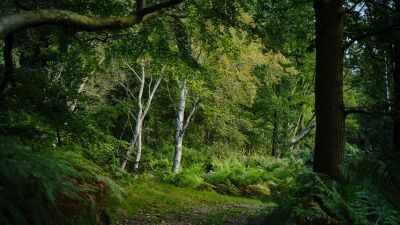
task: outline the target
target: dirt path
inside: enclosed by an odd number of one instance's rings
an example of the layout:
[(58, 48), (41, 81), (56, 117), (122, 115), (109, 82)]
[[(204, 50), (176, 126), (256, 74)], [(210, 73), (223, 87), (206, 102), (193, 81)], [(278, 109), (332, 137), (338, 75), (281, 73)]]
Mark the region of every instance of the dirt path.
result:
[(221, 203), (223, 204), (206, 205), (189, 206), (182, 212), (166, 211), (162, 213), (157, 213), (157, 211), (147, 210), (140, 210), (132, 219), (128, 219), (114, 224), (115, 225), (156, 225), (160, 224), (165, 225), (204, 225), (208, 224), (221, 225), (225, 224), (234, 225), (243, 225), (248, 224), (252, 225), (265, 224), (260, 220), (261, 216), (266, 210), (268, 206), (247, 204), (241, 203)]

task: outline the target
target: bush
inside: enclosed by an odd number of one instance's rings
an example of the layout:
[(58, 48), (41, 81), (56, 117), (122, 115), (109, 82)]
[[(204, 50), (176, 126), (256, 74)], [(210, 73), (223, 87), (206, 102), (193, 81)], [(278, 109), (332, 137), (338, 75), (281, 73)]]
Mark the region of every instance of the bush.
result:
[(121, 200), (122, 189), (102, 172), (100, 168), (89, 162), (77, 153), (70, 151), (47, 154), (34, 154), (32, 150), (21, 144), (16, 140), (0, 136), (0, 224), (8, 225), (21, 224), (36, 224), (40, 225), (53, 224), (90, 224), (109, 223), (107, 211), (108, 203), (115, 203)]
[(195, 164), (190, 167), (181, 171), (180, 173), (176, 175), (171, 172), (164, 174), (163, 181), (167, 183), (173, 184), (180, 187), (189, 187), (196, 188), (202, 185), (204, 182), (203, 178), (201, 177), (202, 173), (202, 164)]
[[(282, 195), (278, 203), (279, 207), (269, 216), (269, 221), (275, 221), (284, 224), (376, 224), (400, 224), (400, 215), (398, 207), (393, 203), (393, 199), (398, 199), (398, 195), (394, 192), (390, 195), (385, 192), (381, 187), (374, 184), (369, 177), (368, 173), (363, 172), (363, 178), (359, 177), (352, 168), (345, 164), (343, 170), (347, 171), (346, 175), (340, 184), (322, 175), (317, 174), (307, 170), (300, 173), (296, 180), (296, 188), (293, 188), (291, 193)], [(351, 164), (357, 163), (357, 160), (353, 159)]]

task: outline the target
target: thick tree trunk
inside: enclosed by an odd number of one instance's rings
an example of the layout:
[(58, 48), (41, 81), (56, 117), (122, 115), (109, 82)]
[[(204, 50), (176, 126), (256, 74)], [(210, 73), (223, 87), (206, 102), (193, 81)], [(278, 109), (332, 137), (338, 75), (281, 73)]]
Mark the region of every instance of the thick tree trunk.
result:
[(176, 123), (175, 144), (175, 151), (173, 164), (172, 169), (173, 174), (177, 174), (179, 171), (181, 160), (182, 151), (182, 147), (184, 132), (184, 115), (185, 111), (186, 93), (186, 82), (184, 81), (179, 81), (179, 103), (178, 108), (176, 114)]
[(313, 167), (314, 171), (326, 174), (337, 181), (340, 177), (339, 170), (339, 166), (343, 159), (343, 155), (345, 140), (345, 129), (343, 95), (343, 48), (342, 43), (343, 41), (342, 0), (333, 0), (329, 1), (323, 0), (314, 0), (314, 5), (316, 20), (316, 69), (315, 92), (316, 133), (315, 145), (314, 162)]
[(274, 114), (273, 131), (272, 144), (272, 148), (271, 155), (275, 157), (278, 155), (278, 139), (279, 125), (279, 121), (277, 112), (275, 110)]

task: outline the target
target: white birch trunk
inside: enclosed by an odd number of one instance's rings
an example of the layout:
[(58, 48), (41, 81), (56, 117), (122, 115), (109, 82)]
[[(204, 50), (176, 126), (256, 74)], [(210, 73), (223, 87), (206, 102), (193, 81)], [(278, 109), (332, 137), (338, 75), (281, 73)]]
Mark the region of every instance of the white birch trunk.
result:
[[(138, 111), (136, 117), (136, 121), (134, 133), (134, 136), (129, 145), (128, 150), (124, 156), (123, 161), (121, 167), (124, 171), (129, 158), (130, 154), (136, 143), (136, 152), (133, 170), (136, 171), (138, 170), (141, 157), (142, 153), (142, 125), (145, 117), (150, 107), (152, 100), (159, 85), (161, 81), (165, 67), (162, 70), (162, 74), (158, 78), (156, 82), (152, 88), (150, 81), (149, 88), (149, 95), (145, 107), (143, 107), (142, 100), (143, 93), (145, 84), (145, 77), (146, 79), (144, 63), (142, 61), (142, 70), (141, 77), (138, 78), (141, 84), (139, 92), (137, 99), (138, 103)], [(135, 74), (137, 73), (132, 68), (128, 66)]]
[(137, 150), (135, 158), (133, 170), (136, 171), (138, 171), (139, 167), (139, 163), (141, 159), (142, 151), (142, 133), (141, 128), (142, 130), (142, 124), (140, 124), (140, 129), (137, 137), (136, 148)]
[(173, 164), (172, 168), (172, 172), (176, 175), (179, 171), (181, 160), (182, 151), (182, 147), (184, 131), (184, 115), (185, 111), (186, 91), (186, 82), (184, 81), (178, 81), (179, 89), (179, 103), (178, 108), (176, 114), (176, 124), (175, 145), (175, 151)]
[[(141, 128), (142, 117), (143, 111), (142, 100), (143, 92), (145, 84), (145, 78), (144, 67), (143, 65), (140, 81), (141, 84), (137, 100), (138, 102), (138, 111), (136, 117), (136, 121), (134, 133), (134, 136), (129, 145), (125, 155), (122, 162), (121, 169), (124, 170), (128, 161), (131, 150), (134, 148), (136, 142), (139, 137)], [(135, 163), (134, 166), (134, 170), (137, 164), (138, 166), (138, 161), (140, 160), (141, 154), (141, 145), (139, 150), (139, 148), (137, 148), (137, 150)], [(136, 159), (139, 158), (138, 160)]]

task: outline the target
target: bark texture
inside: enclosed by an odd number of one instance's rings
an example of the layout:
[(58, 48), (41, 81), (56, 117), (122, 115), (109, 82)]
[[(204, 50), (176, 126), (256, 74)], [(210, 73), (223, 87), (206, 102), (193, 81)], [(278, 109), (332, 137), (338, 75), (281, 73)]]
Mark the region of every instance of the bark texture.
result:
[(345, 129), (343, 95), (343, 48), (342, 44), (343, 40), (343, 29), (342, 12), (344, 11), (342, 7), (342, 0), (314, 0), (314, 5), (316, 21), (316, 69), (315, 92), (316, 133), (315, 145), (314, 162), (313, 167), (314, 171), (326, 174), (337, 181), (340, 177), (339, 170), (339, 166), (343, 159), (343, 153), (345, 141)]
[(109, 17), (99, 17), (87, 16), (68, 11), (60, 10), (46, 10), (27, 11), (6, 16), (0, 18), (0, 39), (4, 39), (9, 34), (24, 28), (46, 25), (56, 25), (73, 28), (77, 30), (81, 30), (92, 31), (108, 29), (122, 29), (130, 27), (141, 22), (158, 16), (162, 14), (164, 10), (183, 1), (184, 0), (171, 0), (165, 2), (141, 9), (130, 15), (119, 17), (107, 16)]
[(143, 92), (145, 84), (145, 76), (144, 67), (142, 64), (141, 83), (141, 84), (137, 100), (138, 102), (138, 109), (137, 113), (135, 129), (134, 134), (134, 138), (131, 142), (133, 146), (134, 145), (136, 140), (136, 154), (133, 168), (135, 172), (136, 171), (138, 170), (142, 152), (141, 133), (142, 121), (143, 109), (142, 100)]
[[(131, 140), (127, 150), (124, 155), (122, 160), (121, 169), (125, 169), (130, 156), (130, 153), (136, 145), (136, 152), (134, 164), (133, 169), (134, 171), (138, 171), (141, 158), (142, 154), (142, 131), (143, 123), (144, 119), (147, 114), (150, 107), (156, 91), (161, 81), (163, 74), (164, 68), (162, 69), (162, 73), (157, 79), (153, 87), (151, 81), (149, 85), (149, 93), (147, 101), (144, 107), (142, 101), (146, 78), (145, 67), (144, 62), (142, 62), (142, 69), (140, 77), (133, 68), (126, 64), (131, 71), (136, 74), (140, 82), (140, 86), (139, 91), (137, 98), (138, 104), (138, 110), (136, 115), (136, 119), (135, 128), (132, 140)], [(152, 78), (149, 79), (152, 81)]]
[(186, 94), (186, 82), (184, 81), (180, 81), (178, 82), (179, 86), (179, 102), (176, 114), (176, 122), (175, 143), (175, 151), (173, 163), (172, 168), (172, 172), (176, 175), (179, 171), (181, 160), (182, 152), (182, 148), (184, 132), (184, 116), (185, 112)]

